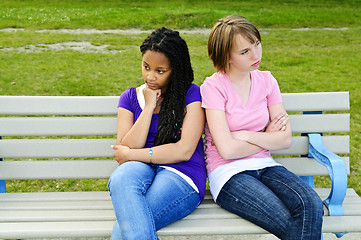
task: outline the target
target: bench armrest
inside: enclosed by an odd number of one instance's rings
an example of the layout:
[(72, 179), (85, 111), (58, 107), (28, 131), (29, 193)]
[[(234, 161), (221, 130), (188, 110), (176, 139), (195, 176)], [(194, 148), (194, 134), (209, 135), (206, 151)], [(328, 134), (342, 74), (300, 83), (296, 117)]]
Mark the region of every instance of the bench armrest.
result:
[(328, 150), (322, 143), (321, 134), (317, 133), (308, 133), (309, 141), (309, 157), (313, 157), (320, 163), (324, 165), (328, 168), (329, 173), (332, 183), (331, 190), (329, 196), (324, 200), (324, 204), (328, 207), (330, 217), (331, 216), (342, 216), (343, 214), (342, 204), (344, 199), (346, 195), (347, 187), (347, 172), (345, 164), (342, 158)]

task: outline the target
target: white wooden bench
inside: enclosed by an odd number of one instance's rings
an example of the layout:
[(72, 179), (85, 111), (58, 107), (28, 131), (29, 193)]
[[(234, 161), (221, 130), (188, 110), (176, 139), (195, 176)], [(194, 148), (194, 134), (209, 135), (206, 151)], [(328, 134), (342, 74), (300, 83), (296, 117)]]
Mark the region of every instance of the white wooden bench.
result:
[[(118, 164), (112, 159), (113, 151), (109, 146), (115, 143), (116, 126), (117, 96), (106, 97), (12, 96), (0, 96), (0, 159), (0, 177), (1, 181), (0, 206), (0, 238), (31, 238), (82, 237), (109, 237), (115, 220), (109, 192), (47, 192), (25, 193), (6, 193), (4, 180), (23, 179), (89, 179), (108, 178)], [(312, 184), (312, 176), (332, 176), (332, 188), (315, 189), (330, 207), (325, 211), (323, 232), (361, 232), (361, 199), (353, 189), (347, 189), (347, 176), (350, 172), (349, 161), (349, 138), (348, 133), (350, 128), (349, 97), (347, 92), (335, 93), (293, 93), (283, 94), (285, 108), (289, 112), (294, 135), (291, 149), (272, 152), (273, 156), (286, 167), (300, 176), (306, 176), (306, 180)], [(209, 235), (260, 234), (268, 232), (218, 207), (208, 193), (200, 206), (189, 216), (159, 231), (158, 235)], [(320, 164), (312, 156), (327, 165)]]

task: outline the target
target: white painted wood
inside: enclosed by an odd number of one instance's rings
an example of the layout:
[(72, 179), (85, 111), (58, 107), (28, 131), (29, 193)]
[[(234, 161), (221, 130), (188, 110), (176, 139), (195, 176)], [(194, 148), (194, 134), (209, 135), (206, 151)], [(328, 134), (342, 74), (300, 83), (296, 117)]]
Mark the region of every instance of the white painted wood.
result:
[[(39, 238), (80, 237), (109, 237), (114, 223), (114, 221), (79, 221), (77, 222), (47, 222), (21, 223), (0, 223), (1, 238)], [(158, 236), (171, 235), (213, 235), (264, 234), (268, 232), (243, 219), (216, 219), (186, 220), (186, 219), (174, 223), (158, 231)], [(323, 232), (343, 231), (352, 232), (361, 231), (360, 226), (361, 216), (334, 216), (332, 217), (324, 217), (324, 221)], [(37, 229), (45, 229), (41, 233)]]
[(0, 136), (64, 136), (68, 135), (72, 136), (83, 135), (116, 135), (117, 123), (116, 117), (4, 117), (0, 119)]
[[(50, 211), (54, 210), (55, 211), (76, 210), (80, 211), (81, 210), (108, 210), (113, 209), (112, 203), (109, 199), (101, 201), (86, 200), (62, 201), (37, 201), (11, 202), (9, 201), (5, 202), (1, 202), (0, 211), (24, 211), (28, 210), (33, 211), (38, 211), (43, 210)], [(32, 193), (28, 193), (29, 195)]]
[(116, 139), (8, 139), (0, 140), (0, 158), (24, 158), (28, 159), (37, 158), (94, 158), (113, 157), (114, 150), (109, 146), (116, 144)]
[[(44, 136), (85, 135), (116, 135), (116, 117), (4, 117), (0, 119), (0, 136)], [(290, 119), (292, 127), (292, 132), (297, 133), (322, 132), (324, 133), (333, 132), (349, 132), (350, 128), (350, 118), (349, 114), (316, 114), (314, 115), (290, 115)]]
[(119, 99), (119, 96), (0, 96), (0, 114), (7, 115), (95, 115), (113, 115), (117, 113), (117, 107)]
[(43, 192), (21, 193), (10, 193), (2, 194), (0, 200), (0, 208), (3, 201), (4, 202), (42, 202), (49, 201), (47, 202), (56, 201), (105, 201), (110, 200), (109, 191), (88, 191), (84, 192), (80, 191), (81, 192)]
[[(71, 114), (78, 115), (105, 114), (116, 114), (116, 110), (119, 97), (117, 96), (35, 96), (0, 96), (0, 114), (17, 115), (44, 115), (48, 114), (55, 115), (64, 115)], [(283, 93), (282, 96), (286, 110), (289, 111), (324, 111), (349, 110), (349, 92), (320, 92), (318, 93)]]
[(350, 115), (348, 114), (308, 114), (306, 115), (289, 115), (293, 134), (294, 133), (328, 133), (349, 132), (350, 130)]
[[(96, 179), (100, 178), (107, 179), (119, 164), (113, 160), (65, 160), (63, 161), (6, 161), (0, 162), (0, 175), (2, 179), (8, 180), (37, 179)], [(317, 160), (306, 158), (301, 158), (275, 158), (276, 161), (280, 163), (288, 169), (298, 175), (303, 176), (328, 176), (329, 174), (327, 168), (316, 161)], [(345, 156), (344, 160), (349, 174), (349, 158)]]
[[(350, 136), (347, 135), (343, 136), (324, 136), (323, 135), (322, 140), (324, 144), (328, 149), (334, 153), (339, 154), (348, 154), (349, 152), (349, 137)], [(308, 137), (292, 137), (292, 143), (290, 148), (288, 149), (277, 150), (271, 151), (272, 156), (283, 155), (304, 155), (308, 154)]]
[(341, 111), (350, 109), (349, 100), (349, 92), (319, 92), (317, 93), (286, 93), (282, 94), (283, 102), (286, 111), (294, 112), (301, 111)]
[[(39, 158), (102, 158), (113, 157), (114, 150), (109, 147), (116, 143), (116, 139), (4, 139), (0, 141), (0, 158), (24, 158), (28, 159)], [(303, 155), (308, 153), (308, 137), (296, 136), (292, 138), (292, 144), (290, 148), (270, 152), (274, 155)], [(331, 151), (337, 154), (345, 154), (349, 153), (349, 136), (324, 136), (322, 139), (325, 145)]]
[[(319, 163), (314, 159), (310, 158), (302, 158), (298, 157), (298, 158), (294, 157), (296, 158), (275, 158), (276, 161), (280, 163), (287, 168), (287, 169), (300, 176), (329, 176), (328, 168)], [(350, 174), (350, 166), (349, 159), (350, 158), (346, 157), (341, 158), (344, 160), (346, 167), (348, 175)]]
[[(116, 134), (116, 117), (118, 96), (102, 97), (70, 97), (0, 96), (0, 115), (11, 115), (0, 118), (0, 136), (5, 137), (0, 142), (0, 158), (5, 158), (0, 163), (0, 179), (68, 179), (108, 178), (118, 164), (113, 159), (113, 151), (110, 147), (116, 140), (108, 137)], [(109, 237), (115, 220), (111, 199), (108, 192), (51, 192), (49, 193), (12, 193), (0, 194), (0, 238), (19, 238)], [(327, 134), (321, 138), (324, 144), (331, 152), (342, 155), (349, 175), (350, 173), (349, 144), (350, 140), (347, 134), (350, 130), (350, 115), (346, 113), (335, 114), (331, 111), (349, 111), (349, 95), (346, 91), (336, 93), (290, 93), (282, 94), (286, 110), (290, 112), (290, 119), (294, 135), (291, 147), (285, 150), (271, 151), (276, 160), (295, 173), (304, 176), (328, 176), (328, 169), (313, 159), (298, 156), (308, 154), (308, 136), (298, 136), (302, 133), (322, 132)], [(158, 235), (180, 235), (255, 234), (267, 233), (266, 231), (217, 206), (207, 190), (204, 201), (191, 215), (159, 231)], [(323, 232), (361, 232), (361, 199), (353, 189), (348, 189), (343, 205), (345, 216), (324, 217)], [(330, 189), (315, 189), (323, 200), (328, 196)], [(321, 114), (301, 115), (303, 111), (330, 111), (333, 113)], [(67, 159), (85, 158), (87, 160), (67, 160)], [(25, 137), (22, 139), (15, 139), (10, 136)], [(48, 115), (32, 117), (26, 115)], [(326, 133), (339, 133), (339, 135), (330, 135)], [(98, 140), (94, 135), (100, 135)], [(23, 117), (13, 117), (18, 115)]]
[[(10, 210), (2, 211), (0, 215), (0, 222), (42, 222), (65, 221), (105, 221), (116, 220), (113, 208), (109, 208), (105, 209), (78, 209), (74, 210), (62, 209), (48, 210), (50, 209), (24, 210)], [(240, 217), (220, 207), (214, 203), (208, 205), (208, 207), (198, 208), (190, 215), (189, 215), (183, 219), (237, 219)], [(349, 216), (357, 216), (361, 215), (360, 203), (346, 203), (343, 204), (344, 211), (344, 215)], [(329, 215), (326, 208), (325, 216)]]
[(114, 160), (67, 160), (63, 161), (6, 161), (0, 162), (0, 177), (5, 180), (18, 179), (18, 180), (25, 179), (86, 179), (109, 178), (109, 177), (119, 164)]

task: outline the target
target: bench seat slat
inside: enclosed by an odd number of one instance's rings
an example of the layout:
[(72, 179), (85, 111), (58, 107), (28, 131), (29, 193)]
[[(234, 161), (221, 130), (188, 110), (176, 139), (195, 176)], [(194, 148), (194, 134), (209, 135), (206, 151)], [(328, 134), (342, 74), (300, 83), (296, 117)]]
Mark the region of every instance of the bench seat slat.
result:
[[(12, 211), (19, 210), (19, 211), (32, 210), (77, 210), (81, 209), (86, 210), (93, 210), (112, 209), (111, 199), (108, 192), (104, 191), (94, 195), (94, 192), (54, 192), (46, 193), (10, 193), (0, 199), (0, 210), (5, 212), (7, 208)], [(346, 198), (344, 203), (350, 204), (361, 203), (361, 199), (353, 189), (347, 189)], [(208, 190), (206, 192), (205, 198), (202, 203), (198, 208), (209, 208), (218, 207), (214, 202)], [(330, 189), (326, 188), (316, 188), (315, 190), (323, 200), (328, 196)], [(89, 196), (89, 199), (85, 198)]]
[[(1, 196), (0, 201), (0, 207), (1, 207), (2, 202), (14, 202), (18, 201), (27, 202), (32, 202), (34, 201), (39, 202), (62, 201), (82, 201), (86, 200), (91, 201), (110, 201), (109, 191), (100, 191), (92, 192), (88, 192), (42, 192), (20, 193), (8, 193)], [(359, 200), (361, 200), (357, 194), (354, 189), (348, 188), (346, 195), (348, 201), (352, 198)], [(316, 192), (323, 198), (328, 196), (330, 189), (328, 188), (315, 188)], [(212, 199), (212, 198), (208, 189), (205, 194), (204, 201), (208, 199)], [(202, 205), (198, 206), (202, 208)]]
[(0, 208), (1, 211), (14, 210), (29, 210), (34, 211), (39, 210), (60, 210), (64, 211), (65, 210), (106, 210), (113, 209), (112, 203), (109, 197), (109, 200), (97, 201), (84, 200), (64, 201), (51, 201), (47, 202), (47, 201), (15, 202), (2, 202)]
[[(0, 232), (2, 232), (1, 238), (45, 238), (50, 237), (54, 238), (65, 237), (100, 237), (109, 236), (115, 221), (78, 221), (76, 222), (51, 222), (17, 223), (0, 223)], [(212, 219), (190, 220), (185, 219), (176, 222), (158, 231), (158, 236), (167, 235), (211, 235), (264, 234), (269, 233), (259, 227), (243, 219)], [(361, 216), (335, 216), (329, 217), (324, 217), (323, 232), (350, 232), (361, 231)], [(42, 229), (41, 233), (36, 229)]]
[[(115, 139), (4, 139), (0, 141), (0, 158), (47, 158), (94, 158), (113, 157), (114, 150), (109, 147), (117, 142)], [(324, 136), (322, 139), (326, 147), (336, 154), (349, 154), (349, 136)], [(296, 136), (292, 138), (292, 146), (288, 149), (274, 151), (270, 151), (274, 155), (304, 155), (308, 153), (308, 137)]]
[[(0, 222), (37, 222), (70, 221), (104, 221), (111, 220), (115, 221), (115, 216), (113, 208), (95, 209), (55, 209), (57, 210), (43, 208), (31, 210), (10, 210), (2, 211), (0, 215)], [(191, 215), (189, 215), (184, 219), (232, 219), (240, 217), (220, 207), (213, 202), (212, 204), (208, 204), (208, 207), (197, 208)], [(345, 216), (356, 216), (361, 215), (361, 208), (359, 208), (360, 202), (354, 203), (350, 203), (346, 201), (343, 205), (343, 212)], [(329, 215), (327, 210), (325, 207), (325, 215)]]

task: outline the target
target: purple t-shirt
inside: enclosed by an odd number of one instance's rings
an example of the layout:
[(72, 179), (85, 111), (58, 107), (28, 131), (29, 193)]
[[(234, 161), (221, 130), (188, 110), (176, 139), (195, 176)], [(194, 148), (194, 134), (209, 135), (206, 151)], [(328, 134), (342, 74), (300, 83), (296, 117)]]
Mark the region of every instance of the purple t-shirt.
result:
[[(201, 137), (195, 151), (192, 156), (188, 161), (181, 162), (174, 164), (162, 164), (162, 166), (168, 166), (174, 168), (191, 178), (197, 187), (199, 191), (200, 199), (203, 200), (206, 184), (206, 174), (204, 158), (203, 145), (203, 141)], [(136, 88), (134, 87), (128, 89), (122, 93), (119, 100), (118, 107), (126, 109), (130, 111), (134, 114), (134, 121), (137, 121), (142, 111), (137, 98)], [(145, 146), (145, 148), (149, 148), (153, 146), (158, 126), (158, 114), (153, 114)], [(188, 90), (186, 97), (186, 105), (197, 101), (201, 102), (200, 88), (196, 85), (192, 84)]]

